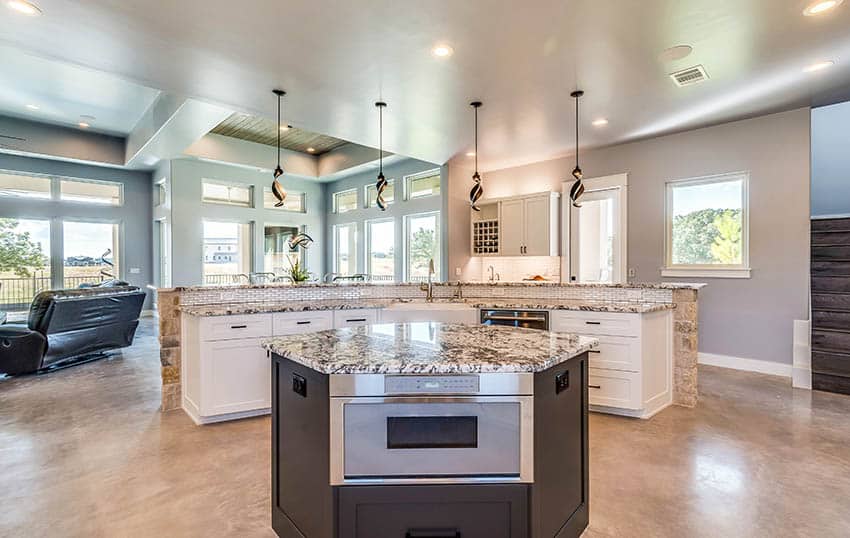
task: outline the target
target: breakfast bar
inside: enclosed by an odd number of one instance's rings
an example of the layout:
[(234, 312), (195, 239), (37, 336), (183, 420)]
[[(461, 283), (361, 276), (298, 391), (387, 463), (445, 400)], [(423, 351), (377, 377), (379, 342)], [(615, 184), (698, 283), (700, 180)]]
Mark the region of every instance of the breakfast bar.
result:
[(449, 537), (479, 538), (578, 537), (588, 524), (588, 353), (598, 342), (594, 338), (515, 327), (420, 322), (367, 325), (264, 340), (272, 362), (272, 505), (274, 531), (284, 538)]

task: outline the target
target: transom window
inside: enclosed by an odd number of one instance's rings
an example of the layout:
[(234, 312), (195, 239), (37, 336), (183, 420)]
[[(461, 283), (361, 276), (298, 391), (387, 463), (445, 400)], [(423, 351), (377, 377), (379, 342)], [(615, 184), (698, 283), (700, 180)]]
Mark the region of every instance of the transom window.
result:
[(253, 187), (249, 185), (230, 184), (203, 179), (202, 188), (202, 202), (237, 206), (242, 207), (252, 207), (252, 201)]
[(342, 191), (333, 194), (333, 211), (336, 213), (342, 213), (358, 209), (357, 202), (357, 189), (350, 189)]
[[(366, 185), (366, 192), (367, 208), (372, 208), (377, 206), (377, 188), (375, 184)], [(394, 180), (390, 179), (383, 193), (384, 202), (391, 203), (394, 201)]]
[(117, 182), (49, 176), (0, 171), (0, 197), (9, 197), (42, 200), (53, 200), (91, 204), (118, 206), (123, 205), (123, 184)]
[(90, 180), (82, 180), (60, 179), (60, 200), (65, 201), (81, 202), (85, 203), (118, 206), (123, 205), (123, 192), (122, 185), (118, 183)]
[(264, 188), (264, 208), (283, 211), (306, 213), (306, 196), (304, 192), (287, 191), (287, 195), (284, 201), (284, 205), (280, 207), (275, 207), (278, 201), (270, 188)]
[(666, 266), (661, 275), (679, 277), (686, 276), (748, 278), (750, 273), (748, 254), (748, 188), (749, 176), (746, 172), (667, 182), (666, 191)]
[(410, 199), (439, 195), (440, 193), (440, 169), (432, 170), (409, 176), (405, 178), (407, 185), (407, 198)]

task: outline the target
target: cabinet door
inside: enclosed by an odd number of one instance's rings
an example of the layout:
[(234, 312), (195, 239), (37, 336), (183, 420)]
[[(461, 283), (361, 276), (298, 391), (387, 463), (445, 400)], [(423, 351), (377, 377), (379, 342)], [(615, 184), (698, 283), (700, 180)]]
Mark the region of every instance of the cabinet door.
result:
[(270, 384), (271, 364), (266, 352), (261, 346), (261, 339), (246, 339), (203, 343), (200, 360), (201, 365), (202, 391), (200, 413), (204, 417), (271, 408)]
[(524, 209), (524, 200), (514, 200), (501, 202), (501, 208), (500, 239), (501, 247), (500, 254), (503, 256), (519, 256), (523, 254), (524, 236), (524, 219), (523, 215)]
[(524, 200), (525, 231), (524, 234), (524, 255), (543, 256), (549, 256), (553, 255), (550, 248), (551, 242), (551, 231), (550, 198), (548, 195)]

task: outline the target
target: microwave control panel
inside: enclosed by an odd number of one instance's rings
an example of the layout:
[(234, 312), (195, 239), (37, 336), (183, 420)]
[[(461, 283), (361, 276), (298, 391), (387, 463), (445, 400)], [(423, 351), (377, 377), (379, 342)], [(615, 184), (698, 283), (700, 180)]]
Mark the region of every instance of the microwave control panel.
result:
[(385, 377), (385, 394), (475, 394), (479, 392), (479, 377), (475, 375), (389, 375)]

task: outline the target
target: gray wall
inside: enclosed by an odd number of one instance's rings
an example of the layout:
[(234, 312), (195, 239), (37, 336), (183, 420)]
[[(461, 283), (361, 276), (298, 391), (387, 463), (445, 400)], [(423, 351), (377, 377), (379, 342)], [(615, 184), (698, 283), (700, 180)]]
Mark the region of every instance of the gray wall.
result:
[[(628, 266), (637, 270), (637, 281), (661, 281), (660, 270), (664, 263), (665, 223), (665, 181), (738, 171), (750, 171), (750, 279), (692, 278), (709, 284), (700, 294), (700, 352), (792, 364), (792, 320), (808, 318), (810, 129), (810, 110), (806, 108), (592, 151), (583, 154), (581, 164), (587, 178), (627, 172), (629, 176), (628, 225)], [(573, 166), (572, 156), (482, 174), (487, 197), (555, 190), (560, 191)], [(469, 209), (462, 194), (470, 188), (462, 158), (456, 167), (450, 162), (450, 196), (449, 235), (455, 239), (449, 250), (449, 266), (465, 268), (469, 258)]]
[[(46, 175), (120, 182), (124, 185), (124, 206), (120, 207), (42, 201), (0, 197), (0, 217), (55, 219), (69, 218), (116, 221), (122, 224), (122, 235), (120, 259), (121, 278), (143, 288), (152, 282), (152, 263), (153, 257), (151, 231), (151, 175), (147, 172), (133, 171), (12, 155), (0, 153), (0, 170), (27, 172)], [(129, 268), (139, 268), (138, 274), (130, 274)]]
[[(263, 229), (265, 224), (301, 226), (306, 226), (306, 232), (313, 237), (315, 244), (306, 255), (307, 270), (319, 275), (324, 271), (325, 217), (323, 186), (316, 181), (287, 175), (282, 179), (286, 189), (306, 193), (307, 213), (296, 213), (262, 208), (262, 190), (271, 184), (271, 174), (244, 167), (232, 166), (189, 159), (175, 159), (170, 163), (170, 174), (161, 168), (157, 177), (170, 177), (172, 249), (173, 256), (172, 273), (172, 286), (198, 285), (202, 283), (203, 267), (203, 220), (250, 222), (254, 223), (253, 260), (253, 271), (263, 271)], [(245, 208), (202, 203), (202, 182), (204, 178), (227, 182), (253, 185), (255, 192), (255, 208)]]
[(816, 217), (839, 216), (850, 217), (850, 101), (812, 110), (812, 130), (811, 145), (812, 167), (811, 203), (811, 214)]
[[(365, 224), (366, 220), (393, 218), (395, 223), (394, 248), (396, 254), (395, 275), (396, 282), (403, 280), (404, 226), (404, 216), (414, 214), (440, 211), (441, 220), (442, 280), (447, 279), (446, 230), (445, 212), (443, 206), (444, 194), (404, 201), (403, 193), (404, 177), (441, 167), (439, 165), (414, 159), (407, 160), (384, 167), (384, 175), (389, 180), (394, 180), (394, 200), (384, 212), (375, 207), (366, 210), (365, 187), (376, 183), (377, 169), (347, 177), (325, 185), (325, 202), (327, 210), (325, 251), (327, 262), (326, 272), (332, 272), (333, 248), (333, 226), (338, 224), (357, 223), (358, 243), (357, 264), (358, 272), (365, 272)], [(357, 188), (359, 209), (338, 214), (333, 212), (333, 193)], [(441, 172), (441, 193), (445, 193), (447, 176)]]

